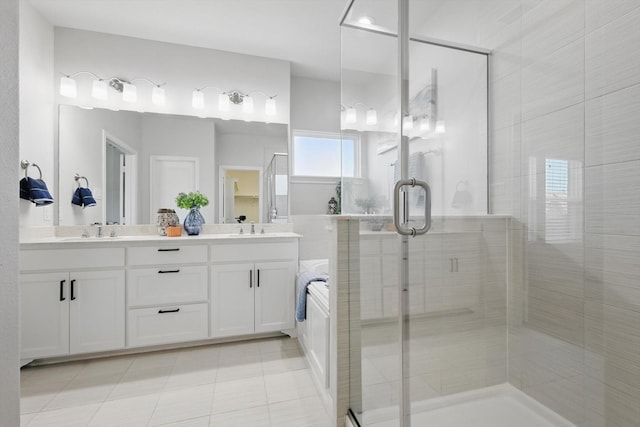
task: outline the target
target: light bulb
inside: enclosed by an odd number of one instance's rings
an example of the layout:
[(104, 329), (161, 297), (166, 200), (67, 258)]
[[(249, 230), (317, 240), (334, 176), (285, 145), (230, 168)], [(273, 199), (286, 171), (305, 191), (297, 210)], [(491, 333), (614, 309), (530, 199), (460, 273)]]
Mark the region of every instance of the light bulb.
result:
[(155, 86), (152, 90), (152, 104), (161, 106), (165, 104), (165, 91), (162, 87), (158, 86)]
[(429, 118), (425, 117), (420, 120), (420, 129), (422, 132), (426, 132), (430, 130), (430, 122)]
[(230, 107), (230, 102), (229, 97), (230, 96), (225, 93), (220, 93), (218, 97), (218, 107), (219, 111), (229, 111)]
[(409, 115), (407, 115), (403, 117), (402, 126), (403, 127), (403, 131), (407, 131), (413, 129), (413, 116)]
[(443, 134), (446, 132), (445, 123), (443, 120), (440, 120), (436, 122), (435, 131), (436, 134)]
[(350, 124), (356, 123), (357, 121), (357, 112), (355, 108), (356, 107), (350, 107), (346, 109), (345, 119), (345, 123)]
[(371, 126), (377, 124), (377, 113), (375, 109), (371, 108), (367, 110), (366, 117), (366, 124)]
[(129, 83), (123, 83), (123, 87), (122, 96), (123, 101), (132, 103), (137, 101), (137, 87)]
[(204, 93), (199, 90), (194, 90), (192, 94), (192, 107), (195, 109), (204, 109)]
[(268, 116), (272, 116), (276, 115), (277, 110), (276, 107), (276, 102), (274, 98), (267, 98), (265, 102), (265, 114)]
[(107, 89), (107, 83), (103, 80), (95, 80), (93, 81), (92, 92), (92, 96), (97, 99), (102, 100), (107, 100), (108, 96)]
[(63, 76), (60, 81), (60, 94), (65, 97), (74, 98), (77, 96), (77, 91), (76, 84), (75, 80), (69, 77)]
[(244, 96), (242, 104), (242, 109), (243, 113), (250, 114), (254, 112), (254, 102), (252, 97), (248, 96)]
[(358, 19), (358, 23), (365, 25), (372, 25), (374, 22), (373, 18), (372, 18), (368, 16), (363, 16)]

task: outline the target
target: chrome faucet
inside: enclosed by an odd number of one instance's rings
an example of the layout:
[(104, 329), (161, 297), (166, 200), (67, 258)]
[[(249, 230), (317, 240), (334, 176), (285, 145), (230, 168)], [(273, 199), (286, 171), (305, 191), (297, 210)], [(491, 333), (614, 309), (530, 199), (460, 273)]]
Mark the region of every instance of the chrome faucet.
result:
[(255, 225), (254, 221), (252, 221), (250, 222), (251, 228), (250, 234), (251, 232), (251, 234), (255, 234)]
[(100, 238), (103, 237), (102, 230), (102, 224), (99, 222), (97, 222), (91, 225), (97, 226), (96, 227), (96, 238)]

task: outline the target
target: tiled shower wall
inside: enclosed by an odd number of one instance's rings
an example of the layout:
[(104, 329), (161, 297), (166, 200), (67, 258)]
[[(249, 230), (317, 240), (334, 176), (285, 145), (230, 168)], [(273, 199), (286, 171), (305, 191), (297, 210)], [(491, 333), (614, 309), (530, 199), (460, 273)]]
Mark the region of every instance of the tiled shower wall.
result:
[(509, 382), (581, 427), (638, 426), (640, 415), (640, 229), (640, 2), (636, 0), (528, 0), (489, 2), (512, 12), (501, 19), (499, 30), (489, 37), (494, 50), (492, 73), (492, 143), (490, 152), (492, 212), (512, 215), (509, 302)]

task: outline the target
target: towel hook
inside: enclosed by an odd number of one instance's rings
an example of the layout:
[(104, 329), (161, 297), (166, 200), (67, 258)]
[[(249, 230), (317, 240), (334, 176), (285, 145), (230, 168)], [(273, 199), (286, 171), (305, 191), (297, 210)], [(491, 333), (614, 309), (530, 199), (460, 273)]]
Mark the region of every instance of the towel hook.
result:
[(84, 180), (86, 183), (86, 187), (84, 188), (88, 188), (89, 187), (89, 183), (87, 178), (83, 176), (80, 176), (77, 172), (74, 176), (74, 179), (77, 183), (79, 188), (81, 185), (80, 180)]
[(42, 172), (40, 168), (37, 164), (33, 163), (31, 163), (27, 160), (22, 160), (21, 163), (21, 167), (25, 172), (25, 178), (28, 177), (28, 170), (29, 166), (33, 166), (34, 167), (38, 170), (39, 174), (39, 178), (38, 179), (42, 180)]

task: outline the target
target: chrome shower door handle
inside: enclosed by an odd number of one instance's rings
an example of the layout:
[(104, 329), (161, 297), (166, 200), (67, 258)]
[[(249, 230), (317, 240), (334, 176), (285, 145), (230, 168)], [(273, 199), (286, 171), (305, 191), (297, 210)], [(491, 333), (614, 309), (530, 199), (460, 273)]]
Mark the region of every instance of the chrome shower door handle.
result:
[[(413, 178), (409, 178), (409, 179), (397, 181), (394, 188), (394, 224), (398, 234), (402, 235), (415, 236), (424, 234), (431, 228), (431, 195), (430, 188), (427, 182)], [(425, 202), (424, 225), (417, 229), (413, 227), (405, 227), (401, 225), (400, 212), (400, 195), (404, 186), (416, 187), (417, 186), (423, 188), (425, 192)], [(404, 215), (408, 218), (406, 211)]]

